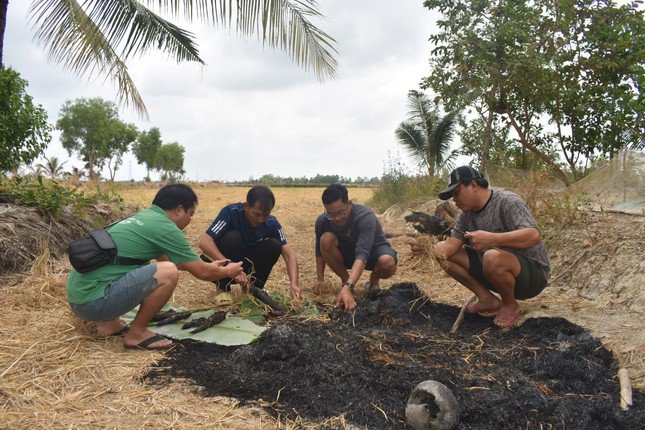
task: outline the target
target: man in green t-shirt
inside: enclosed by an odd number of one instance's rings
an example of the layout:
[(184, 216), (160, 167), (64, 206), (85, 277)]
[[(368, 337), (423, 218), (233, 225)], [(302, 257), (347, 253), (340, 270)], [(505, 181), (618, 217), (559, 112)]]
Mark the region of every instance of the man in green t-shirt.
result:
[[(124, 339), (125, 347), (156, 350), (172, 347), (172, 342), (148, 329), (147, 325), (152, 318), (168, 301), (178, 283), (178, 270), (185, 270), (197, 278), (210, 281), (236, 277), (242, 270), (242, 263), (229, 263), (226, 259), (208, 263), (199, 259), (182, 231), (191, 221), (199, 201), (194, 191), (186, 184), (171, 184), (163, 187), (157, 192), (151, 207), (117, 223), (108, 229), (118, 248), (118, 256), (147, 262), (139, 265), (108, 264), (90, 272), (82, 273), (72, 270), (67, 283), (67, 299), (74, 313), (86, 320), (97, 322), (97, 333), (102, 336), (126, 333)], [(120, 320), (120, 316), (135, 308), (140, 306), (136, 316), (129, 327)], [(155, 263), (148, 263), (154, 259)]]

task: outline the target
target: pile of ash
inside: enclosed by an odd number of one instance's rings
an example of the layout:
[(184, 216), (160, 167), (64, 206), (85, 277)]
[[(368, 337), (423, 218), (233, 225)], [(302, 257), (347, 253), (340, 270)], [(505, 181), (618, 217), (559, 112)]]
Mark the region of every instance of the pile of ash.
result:
[(265, 332), (256, 343), (240, 347), (223, 347), (208, 343), (184, 341), (144, 377), (157, 384), (176, 377), (187, 378), (204, 389), (199, 391), (208, 396), (229, 396), (245, 401), (266, 400), (269, 411), (276, 415), (320, 421), (344, 414), (346, 422), (372, 429), (405, 427), (405, 405), (412, 389), (420, 382), (429, 379), (441, 382), (453, 391), (461, 408), (460, 429), (539, 428), (638, 428), (645, 418), (645, 408), (640, 406), (641, 392), (634, 392), (634, 408), (626, 412), (620, 410), (616, 365), (612, 354), (582, 328), (560, 318), (529, 319), (522, 326), (505, 333), (494, 327), (491, 318), (468, 315), (456, 335), (448, 333), (458, 313), (457, 308), (432, 302), (413, 283), (396, 284), (376, 297), (359, 301), (356, 312), (333, 322), (288, 320), (278, 323)]

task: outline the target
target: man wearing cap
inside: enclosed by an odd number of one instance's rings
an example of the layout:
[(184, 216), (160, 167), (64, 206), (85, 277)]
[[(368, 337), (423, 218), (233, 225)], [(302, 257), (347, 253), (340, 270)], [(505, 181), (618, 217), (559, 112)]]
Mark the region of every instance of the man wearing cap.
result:
[[(443, 201), (452, 198), (461, 211), (450, 237), (434, 246), (433, 253), (447, 273), (474, 293), (478, 300), (467, 308), (468, 313), (496, 314), (494, 323), (502, 328), (511, 328), (522, 314), (517, 300), (527, 299), (537, 296), (546, 286), (550, 271), (550, 263), (535, 220), (523, 199), (512, 192), (489, 189), (488, 182), (478, 171), (469, 166), (463, 166), (451, 171), (449, 187), (438, 195)], [(501, 299), (494, 295), (491, 291), (498, 293)]]
[(323, 191), (322, 200), (325, 212), (318, 217), (315, 223), (315, 246), (318, 284), (324, 282), (324, 272), (327, 264), (342, 282), (335, 305), (337, 308), (342, 302), (346, 311), (351, 311), (357, 306), (353, 295), (354, 285), (360, 278), (364, 270), (371, 271), (369, 281), (366, 285), (366, 291), (378, 289), (379, 280), (391, 277), (396, 272), (397, 262), (397, 254), (386, 239), (381, 225), (373, 211), (368, 207), (349, 200), (347, 188), (340, 184), (332, 184)]

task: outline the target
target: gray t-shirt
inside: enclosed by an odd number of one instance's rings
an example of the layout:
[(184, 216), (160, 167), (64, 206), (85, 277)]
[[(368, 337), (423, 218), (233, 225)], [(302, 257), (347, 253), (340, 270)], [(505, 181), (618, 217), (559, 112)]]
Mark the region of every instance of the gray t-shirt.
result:
[[(480, 230), (497, 233), (513, 231), (525, 228), (538, 228), (537, 224), (528, 207), (521, 197), (509, 191), (493, 190), (490, 199), (480, 212), (471, 211), (462, 213), (458, 216), (455, 227), (464, 232), (469, 232)], [(517, 255), (520, 255), (537, 263), (548, 280), (551, 268), (544, 244), (540, 243), (527, 249), (520, 249), (505, 247), (499, 248)], [(453, 230), (451, 236), (455, 237), (466, 243), (468, 242), (461, 233)], [(481, 261), (483, 261), (483, 251), (479, 251), (478, 254)]]
[(385, 236), (382, 227), (375, 214), (370, 208), (364, 205), (352, 202), (351, 219), (342, 227), (336, 227), (327, 217), (325, 213), (321, 214), (317, 219), (315, 225), (315, 234), (316, 238), (315, 247), (316, 256), (321, 257), (320, 244), (320, 238), (324, 232), (330, 231), (336, 235), (339, 241), (348, 243), (355, 247), (355, 258), (367, 262), (373, 248), (385, 244), (390, 245)]

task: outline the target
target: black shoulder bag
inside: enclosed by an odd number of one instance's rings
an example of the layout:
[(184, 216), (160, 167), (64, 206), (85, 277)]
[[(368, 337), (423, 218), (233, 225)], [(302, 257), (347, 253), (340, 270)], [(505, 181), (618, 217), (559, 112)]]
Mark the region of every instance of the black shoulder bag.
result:
[(92, 231), (89, 235), (71, 243), (67, 249), (70, 262), (76, 271), (80, 273), (87, 273), (108, 264), (129, 265), (142, 265), (150, 260), (136, 259), (118, 256), (118, 250), (117, 246), (107, 229), (127, 218), (124, 218), (102, 229)]

